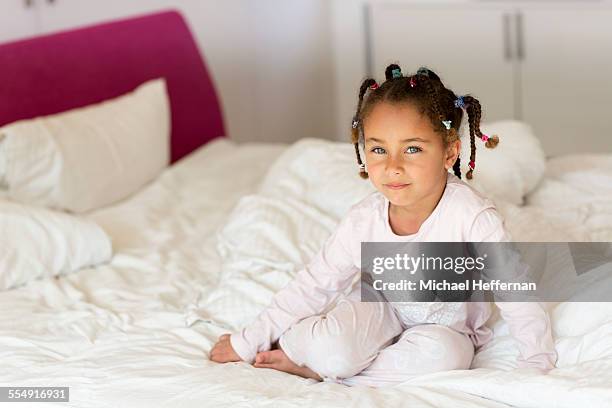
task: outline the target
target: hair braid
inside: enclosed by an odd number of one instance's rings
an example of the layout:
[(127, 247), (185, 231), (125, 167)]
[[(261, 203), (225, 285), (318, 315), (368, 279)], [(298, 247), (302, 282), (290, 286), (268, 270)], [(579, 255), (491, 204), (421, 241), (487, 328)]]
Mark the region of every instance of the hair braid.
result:
[(438, 96), (433, 84), (432, 79), (425, 75), (417, 75), (418, 81), (424, 85), (427, 93), (429, 97), (431, 105), (433, 109), (435, 116), (438, 117), (440, 122), (445, 119), (441, 113), (440, 106), (438, 102)]
[(461, 179), (460, 159), (460, 158), (459, 154), (453, 166), (453, 170), (455, 175), (460, 179)]
[(372, 85), (376, 84), (375, 80), (371, 78), (366, 78), (362, 83), (360, 87), (359, 94), (359, 99), (356, 112), (352, 122), (351, 135), (352, 142), (354, 145), (357, 159), (360, 169), (359, 175), (363, 178), (368, 178), (368, 174), (363, 167), (364, 167), (359, 151), (359, 138), (360, 132), (363, 128), (363, 124), (360, 115), (361, 110), (363, 103), (364, 97), (367, 91)]
[[(468, 120), (470, 139), (470, 162), (475, 164), (476, 154), (475, 135), (482, 139), (482, 134), (480, 130), (481, 108), (480, 102), (475, 98), (467, 94), (464, 98), (467, 105)], [(466, 179), (472, 179), (473, 168), (469, 168), (466, 174)]]

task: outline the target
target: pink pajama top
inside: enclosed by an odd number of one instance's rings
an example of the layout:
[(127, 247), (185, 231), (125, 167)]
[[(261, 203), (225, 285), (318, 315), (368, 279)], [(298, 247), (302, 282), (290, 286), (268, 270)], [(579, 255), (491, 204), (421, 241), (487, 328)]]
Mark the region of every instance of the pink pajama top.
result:
[[(453, 174), (448, 173), (447, 182), (443, 195), (434, 210), (415, 234), (402, 236), (394, 234), (389, 223), (389, 201), (382, 193), (374, 192), (352, 207), (320, 250), (306, 266), (297, 273), (295, 278), (274, 296), (269, 306), (248, 326), (230, 337), (231, 345), (244, 362), (253, 363), (256, 353), (270, 349), (272, 344), (289, 328), (303, 318), (320, 314), (352, 285), (360, 271), (361, 259), (361, 242), (491, 242), (510, 241), (510, 236), (504, 227), (503, 220), (492, 202)], [(552, 337), (550, 318), (540, 302), (496, 302), (519, 348), (518, 367), (534, 367), (546, 371), (553, 368), (557, 358)], [(476, 347), (486, 344), (493, 336), (491, 329), (484, 325), (492, 313), (489, 302), (405, 302), (399, 304), (391, 303), (405, 327), (432, 323), (445, 325), (468, 335)]]

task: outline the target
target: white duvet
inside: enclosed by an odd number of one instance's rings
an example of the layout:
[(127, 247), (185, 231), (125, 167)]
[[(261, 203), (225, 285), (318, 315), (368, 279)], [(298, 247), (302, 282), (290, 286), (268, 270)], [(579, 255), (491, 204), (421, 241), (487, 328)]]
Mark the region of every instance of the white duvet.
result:
[[(285, 153), (267, 173), (268, 168), (286, 149), (285, 145), (259, 144), (237, 145), (227, 140), (215, 140), (165, 172), (159, 179), (129, 200), (91, 216), (113, 240), (114, 256), (110, 264), (83, 270), (61, 278), (35, 281), (15, 290), (0, 293), (0, 386), (70, 386), (70, 403), (57, 406), (93, 407), (312, 406), (511, 407), (612, 407), (612, 308), (607, 304), (572, 303), (550, 304), (560, 367), (543, 376), (529, 370), (513, 370), (517, 350), (504, 322), (495, 316), (490, 321), (496, 338), (477, 353), (472, 370), (430, 374), (391, 388), (374, 389), (315, 382), (279, 372), (255, 368), (243, 363), (218, 364), (208, 361), (207, 353), (219, 335), (245, 325), (317, 250), (350, 202), (368, 191), (367, 182), (359, 179), (347, 160), (347, 175), (322, 166), (315, 170), (307, 153), (287, 162)], [(529, 198), (533, 204), (523, 208), (506, 203), (498, 203), (516, 240), (526, 240), (612, 240), (612, 216), (604, 200), (593, 206), (599, 190), (591, 190), (593, 200), (563, 198), (561, 207), (559, 194), (565, 188), (578, 188), (567, 176), (573, 170), (561, 169), (545, 177), (555, 185), (542, 184)], [(310, 181), (317, 170), (334, 177), (342, 188), (331, 191)], [(583, 187), (612, 176), (605, 168), (611, 157), (588, 177), (579, 178)], [(330, 153), (345, 157), (341, 147)], [(333, 194), (342, 194), (342, 200), (333, 200)]]

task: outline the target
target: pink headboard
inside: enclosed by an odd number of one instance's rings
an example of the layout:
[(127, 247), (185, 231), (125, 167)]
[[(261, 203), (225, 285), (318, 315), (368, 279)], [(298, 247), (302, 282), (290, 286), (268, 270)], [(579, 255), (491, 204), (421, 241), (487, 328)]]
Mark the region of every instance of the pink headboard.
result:
[(165, 76), (171, 105), (172, 129), (171, 140), (171, 158), (173, 162), (214, 138), (225, 135), (222, 114), (214, 87), (201, 55), (182, 16), (177, 11), (167, 11), (9, 43), (0, 45), (0, 126), (17, 120), (55, 113), (97, 102), (126, 93), (149, 79)]

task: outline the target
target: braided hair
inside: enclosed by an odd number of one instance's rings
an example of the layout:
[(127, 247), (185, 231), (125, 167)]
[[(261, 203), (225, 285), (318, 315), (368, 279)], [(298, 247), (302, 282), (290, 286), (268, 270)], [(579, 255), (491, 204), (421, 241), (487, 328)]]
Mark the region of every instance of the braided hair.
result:
[[(445, 147), (459, 139), (458, 131), (463, 117), (463, 109), (455, 105), (457, 97), (453, 91), (445, 87), (437, 74), (429, 69), (423, 67), (418, 70), (416, 74), (404, 77), (398, 64), (390, 64), (385, 70), (385, 82), (379, 86), (373, 78), (367, 78), (362, 83), (359, 90), (359, 98), (356, 112), (352, 124), (351, 138), (355, 148), (358, 163), (360, 167), (360, 177), (369, 178), (359, 152), (359, 144), (364, 142), (363, 132), (364, 122), (375, 106), (382, 102), (395, 103), (410, 103), (429, 118), (435, 132), (441, 135)], [(475, 136), (486, 140), (486, 148), (495, 148), (499, 142), (497, 135), (489, 138), (483, 135), (480, 129), (481, 112), (481, 106), (479, 101), (471, 95), (464, 95), (463, 100), (468, 119), (470, 138), (470, 167), (466, 174), (467, 179), (471, 179), (476, 158)], [(458, 156), (453, 166), (454, 174), (461, 179), (460, 157)], [(450, 128), (445, 127), (443, 121), (450, 122)]]

